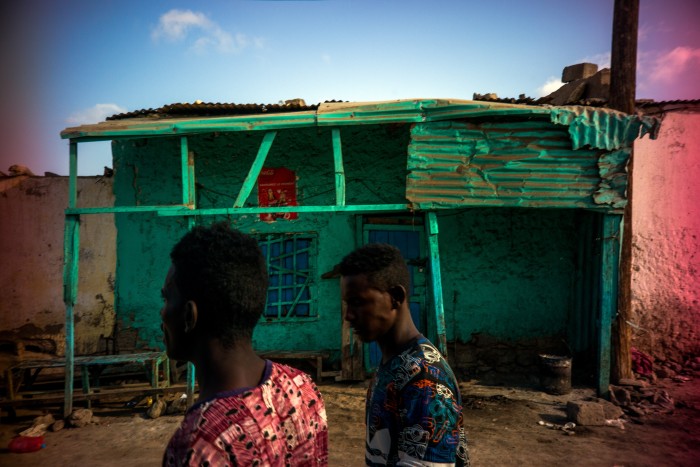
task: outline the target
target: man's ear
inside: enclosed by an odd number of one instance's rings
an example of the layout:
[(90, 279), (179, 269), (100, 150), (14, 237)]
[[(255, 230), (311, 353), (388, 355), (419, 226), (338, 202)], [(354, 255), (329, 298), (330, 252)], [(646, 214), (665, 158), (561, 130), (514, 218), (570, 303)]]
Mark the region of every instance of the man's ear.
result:
[(197, 324), (198, 316), (198, 310), (196, 302), (191, 300), (186, 302), (184, 309), (185, 332), (190, 332), (194, 330)]
[(405, 288), (401, 285), (397, 285), (389, 288), (388, 293), (390, 294), (392, 301), (392, 307), (397, 308), (406, 300), (407, 296), (407, 292)]

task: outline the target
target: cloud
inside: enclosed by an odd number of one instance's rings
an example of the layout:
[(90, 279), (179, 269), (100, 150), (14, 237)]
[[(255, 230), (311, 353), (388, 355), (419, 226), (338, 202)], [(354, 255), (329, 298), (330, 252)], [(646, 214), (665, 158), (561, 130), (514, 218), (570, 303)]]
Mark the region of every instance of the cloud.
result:
[(324, 63), (329, 64), (331, 63), (331, 57), (328, 53), (324, 53), (321, 55), (321, 59)]
[(560, 88), (564, 84), (559, 78), (555, 77), (549, 77), (545, 83), (537, 89), (537, 97), (541, 97), (546, 96), (552, 93)]
[(172, 9), (160, 17), (159, 22), (152, 32), (151, 37), (156, 42), (163, 38), (171, 42), (178, 42), (191, 39), (190, 50), (201, 54), (213, 49), (221, 53), (236, 53), (248, 47), (252, 44), (259, 48), (263, 48), (263, 41), (259, 39), (250, 39), (245, 34), (239, 33), (233, 35), (224, 30), (217, 24), (209, 19), (205, 14), (188, 10), (182, 10)]
[(183, 40), (186, 36), (189, 29), (193, 28), (201, 28), (206, 30), (214, 26), (203, 13), (196, 13), (189, 10), (179, 10), (175, 9), (167, 12), (160, 17), (158, 25), (152, 32), (152, 39), (157, 40), (163, 37), (169, 40), (174, 41)]
[(66, 120), (67, 123), (71, 125), (77, 125), (97, 123), (103, 121), (108, 117), (113, 115), (127, 112), (126, 109), (116, 104), (111, 103), (107, 104), (97, 104), (90, 108), (80, 110), (72, 113)]
[(650, 71), (649, 76), (651, 81), (662, 83), (669, 83), (689, 69), (700, 65), (700, 48), (695, 48), (684, 46), (679, 46), (668, 52), (660, 54), (652, 58), (650, 64), (646, 65)]
[(605, 68), (610, 68), (611, 59), (611, 55), (610, 51), (605, 53), (596, 54), (583, 58), (575, 63), (592, 63), (598, 65), (598, 70)]

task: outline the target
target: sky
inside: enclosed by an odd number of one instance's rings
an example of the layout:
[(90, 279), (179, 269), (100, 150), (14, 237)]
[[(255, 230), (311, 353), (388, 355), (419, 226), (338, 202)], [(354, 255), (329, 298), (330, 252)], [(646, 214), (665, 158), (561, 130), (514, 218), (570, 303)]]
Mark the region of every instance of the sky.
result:
[[(103, 121), (110, 115), (178, 103), (207, 102), (268, 104), (298, 97), (313, 105), (327, 100), (364, 101), (428, 98), (472, 99), (474, 93), (496, 93), (500, 97), (543, 96), (559, 88), (563, 67), (588, 61), (602, 68), (610, 65), (614, 0), (427, 0), (203, 1), (153, 0), (4, 0), (0, 7), (0, 114), (1, 124), (0, 171), (7, 173), (10, 165), (21, 164), (40, 176), (47, 172), (68, 174), (68, 142), (59, 137), (64, 128)], [(657, 100), (700, 99), (700, 0), (640, 0), (637, 78), (637, 97)], [(79, 144), (79, 175), (99, 175), (111, 162), (109, 142)]]

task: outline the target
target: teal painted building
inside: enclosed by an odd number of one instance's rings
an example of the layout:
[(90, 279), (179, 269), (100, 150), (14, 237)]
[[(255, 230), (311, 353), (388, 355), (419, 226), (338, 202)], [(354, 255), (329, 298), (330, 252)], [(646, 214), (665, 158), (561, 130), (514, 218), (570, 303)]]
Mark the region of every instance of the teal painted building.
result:
[[(517, 346), (526, 341), (532, 354), (564, 344), (566, 351), (592, 359), (599, 389), (604, 393), (610, 373), (610, 325), (615, 314), (620, 221), (625, 202), (626, 166), (633, 140), (656, 129), (657, 121), (604, 109), (523, 105), (470, 101), (427, 99), (372, 103), (327, 103), (316, 106), (298, 105), (249, 106), (229, 104), (182, 104), (116, 116), (106, 122), (63, 130), (62, 137), (70, 140), (71, 178), (76, 176), (79, 143), (112, 139), (115, 206), (75, 207), (74, 183), (66, 216), (65, 300), (67, 305), (67, 348), (72, 346), (72, 309), (78, 280), (79, 217), (104, 212), (116, 212), (117, 262), (114, 305), (121, 328), (133, 330), (139, 349), (161, 349), (159, 290), (169, 265), (169, 250), (190, 226), (223, 220), (259, 238), (270, 264), (271, 284), (267, 309), (253, 338), (260, 352), (320, 352), (347, 378), (356, 377), (376, 364), (376, 347), (358, 345), (343, 324), (339, 282), (333, 268), (345, 254), (363, 243), (378, 241), (394, 243), (403, 250), (412, 273), (411, 310), (420, 328), (446, 353), (457, 369), (466, 375), (480, 365), (474, 355), (487, 336), (492, 346), (515, 345), (494, 366), (517, 360)], [(271, 172), (284, 174), (285, 179), (264, 179)]]

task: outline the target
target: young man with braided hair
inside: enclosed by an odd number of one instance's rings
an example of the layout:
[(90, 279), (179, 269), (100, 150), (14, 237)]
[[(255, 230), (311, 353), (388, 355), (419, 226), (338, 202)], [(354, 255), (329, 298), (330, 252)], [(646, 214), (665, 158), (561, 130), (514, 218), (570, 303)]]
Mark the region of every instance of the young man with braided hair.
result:
[(266, 305), (268, 278), (265, 260), (255, 239), (233, 229), (224, 222), (207, 227), (194, 227), (173, 247), (171, 254), (172, 262), (162, 290), (164, 305), (160, 311), (165, 344), (169, 358), (194, 363), (200, 391), (198, 400), (188, 410), (182, 423), (168, 444), (163, 460), (164, 466), (244, 466), (265, 465), (327, 466), (328, 450), (328, 434), (325, 407), (321, 395), (308, 375), (290, 367), (262, 359), (252, 349), (252, 333)]
[(345, 309), (345, 317), (360, 340), (367, 342), (377, 341), (383, 357), (368, 390), (366, 405), (366, 464), (370, 466), (388, 465), (433, 466), (458, 466), (469, 465), (466, 437), (462, 424), (462, 409), (458, 383), (449, 365), (436, 348), (417, 329), (411, 317), (409, 305), (410, 275), (404, 259), (397, 248), (384, 244), (370, 244), (357, 249), (345, 257), (340, 264), (342, 298)]

